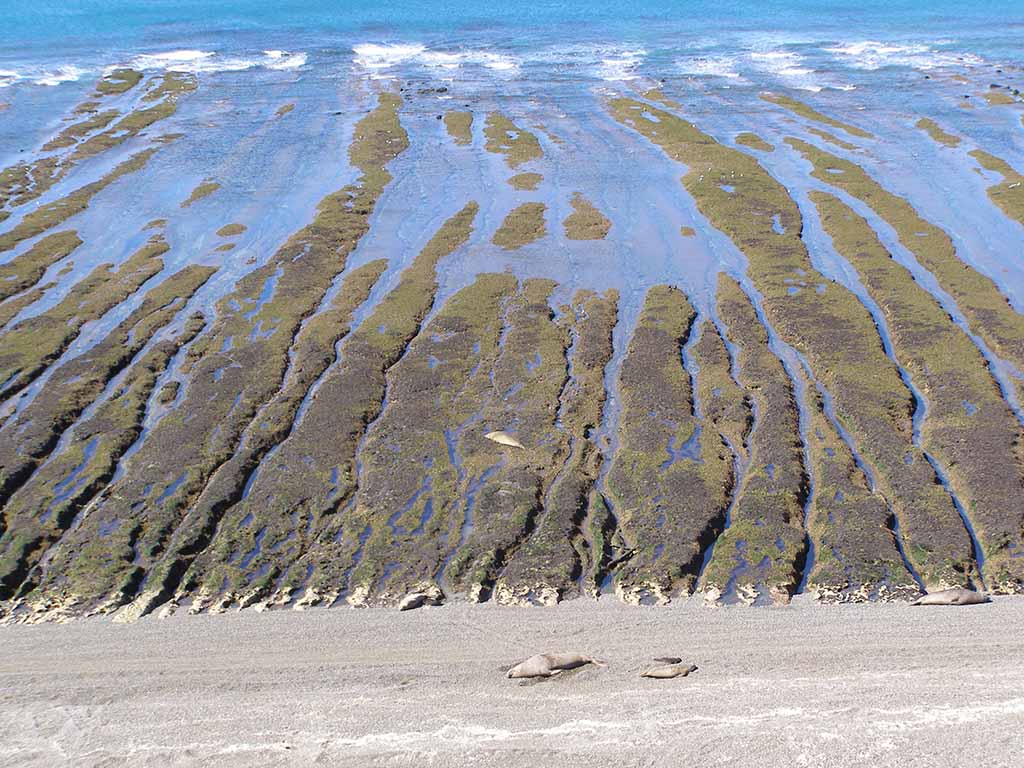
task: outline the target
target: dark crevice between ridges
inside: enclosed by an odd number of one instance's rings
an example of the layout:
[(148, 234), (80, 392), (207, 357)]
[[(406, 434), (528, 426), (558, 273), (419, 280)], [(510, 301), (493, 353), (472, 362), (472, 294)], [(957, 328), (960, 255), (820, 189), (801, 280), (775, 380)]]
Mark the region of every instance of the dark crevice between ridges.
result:
[[(692, 589), (707, 547), (724, 524), (733, 482), (732, 455), (714, 427), (695, 418), (697, 392), (693, 390), (691, 372), (683, 364), (683, 352), (701, 336), (696, 313), (682, 292), (670, 286), (655, 286), (649, 290), (619, 373), (622, 410), (618, 426), (618, 444), (608, 475), (607, 488), (618, 519), (618, 526), (626, 546), (615, 578), (617, 595), (631, 603), (665, 603), (677, 594), (688, 594)], [(728, 379), (728, 363), (722, 359), (721, 372)]]
[(738, 282), (722, 274), (718, 285), (717, 312), (726, 327), (727, 336), (737, 349), (738, 384), (749, 394), (753, 421), (743, 443), (749, 452), (749, 463), (729, 511), (730, 525), (725, 529), (705, 565), (702, 576), (702, 589), (709, 600), (758, 604), (765, 601), (786, 602), (796, 590), (809, 553), (804, 516), (811, 490), (802, 431), (803, 417), (798, 388), (785, 362), (773, 350), (769, 327), (758, 306)]
[[(236, 599), (241, 606), (271, 598), (275, 604), (290, 600), (290, 591), (298, 585), (288, 577), (322, 531), (316, 529), (343, 515), (358, 487), (357, 443), (387, 403), (387, 372), (403, 355), (432, 306), (437, 288), (435, 270), (437, 261), (461, 245), (469, 235), (478, 206), (472, 202), (445, 223), (401, 276), (398, 284), (373, 307), (360, 325), (341, 340), (326, 346), (333, 352), (320, 360), (324, 367), (299, 400), (308, 408), (291, 415), (287, 430), (265, 455), (263, 463), (241, 486), (244, 490), (234, 508), (218, 522), (201, 559), (194, 562), (175, 599), (198, 589), (193, 609), (201, 609), (220, 592), (211, 610), (221, 610)], [(234, 552), (252, 551), (253, 555), (241, 566), (232, 562)], [(291, 554), (273, 551), (291, 541)], [(283, 477), (278, 468), (288, 467)]]
[(29, 404), (0, 429), (0, 437), (7, 438), (0, 450), (0, 504), (4, 504), (58, 445), (65, 430), (100, 397), (114, 378), (144, 352), (151, 339), (170, 323), (178, 312), (215, 272), (214, 268), (191, 265), (168, 277), (145, 294), (139, 307), (99, 342), (81, 355), (56, 366), (45, 386)]
[(593, 537), (583, 530), (593, 489), (603, 458), (591, 435), (599, 424), (605, 399), (604, 373), (612, 354), (612, 331), (617, 319), (617, 293), (613, 291), (603, 297), (588, 291), (579, 291), (564, 312), (563, 319), (569, 331), (571, 342), (566, 351), (566, 375), (558, 400), (554, 426), (568, 437), (566, 456), (544, 491), (541, 513), (530, 533), (507, 563), (497, 578), (496, 598), (499, 602), (517, 604), (551, 604), (566, 597), (586, 593), (588, 589), (583, 580), (603, 554), (594, 550)]
[(696, 349), (702, 374), (696, 382), (703, 407), (703, 415), (708, 427), (714, 429), (732, 457), (731, 480), (726, 504), (719, 519), (714, 522), (713, 535), (708, 537), (694, 582), (694, 591), (701, 589), (704, 583), (705, 570), (713, 555), (716, 544), (730, 525), (732, 513), (745, 477), (750, 454), (749, 438), (756, 425), (756, 403), (739, 381), (738, 351), (732, 342), (732, 349), (726, 342), (726, 330), (720, 326), (721, 318), (715, 317), (705, 326)]
[(13, 496), (4, 512), (16, 521), (12, 531), (0, 538), (0, 599), (22, 598), (36, 586), (40, 575), (40, 564), (85, 507), (108, 486), (121, 456), (141, 431), (147, 401), (160, 375), (178, 350), (200, 332), (204, 324), (202, 315), (193, 315), (173, 337), (155, 343), (129, 366), (122, 381), (108, 399), (96, 407), (90, 416), (73, 427), (63, 449), (42, 465), (26, 486)]

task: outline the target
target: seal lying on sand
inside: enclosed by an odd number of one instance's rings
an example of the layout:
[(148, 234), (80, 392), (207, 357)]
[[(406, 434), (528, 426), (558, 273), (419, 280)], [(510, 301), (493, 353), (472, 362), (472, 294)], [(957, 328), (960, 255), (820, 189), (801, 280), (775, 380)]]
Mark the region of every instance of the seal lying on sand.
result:
[(653, 660), (660, 663), (670, 665), (679, 664), (683, 660), (679, 657), (669, 656), (665, 656), (663, 657), (655, 657)]
[(510, 668), (507, 673), (507, 678), (520, 678), (549, 677), (559, 674), (563, 671), (577, 668), (589, 664), (603, 667), (607, 666), (606, 662), (587, 656), (579, 654), (569, 653), (565, 654), (538, 654)]
[(398, 611), (404, 611), (416, 609), (426, 605), (433, 606), (438, 606), (444, 604), (444, 593), (436, 586), (428, 584), (424, 587), (416, 591), (411, 592), (403, 597), (398, 606)]
[(912, 606), (923, 605), (969, 605), (989, 603), (991, 599), (985, 594), (960, 587), (956, 587), (926, 594), (909, 604)]
[(688, 665), (674, 663), (656, 667), (646, 670), (640, 674), (640, 677), (662, 679), (670, 679), (678, 677), (685, 677), (698, 669), (696, 665)]

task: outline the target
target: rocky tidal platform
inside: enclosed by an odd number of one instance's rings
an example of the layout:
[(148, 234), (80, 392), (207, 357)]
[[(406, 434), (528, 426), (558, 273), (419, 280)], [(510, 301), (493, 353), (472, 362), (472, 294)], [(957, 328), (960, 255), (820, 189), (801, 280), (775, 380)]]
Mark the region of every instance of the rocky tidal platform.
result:
[[(447, 600), (545, 606), (580, 595), (659, 605), (697, 593), (711, 603), (780, 604), (803, 592), (827, 602), (891, 601), (957, 585), (1003, 594), (1024, 593), (1024, 236), (1021, 68), (1001, 67), (999, 95), (961, 107), (962, 91), (988, 93), (993, 67), (975, 61), (895, 74), (879, 70), (863, 88), (716, 87), (702, 74), (665, 71), (583, 84), (558, 77), (438, 77), (405, 60), (363, 50), (343, 81), (322, 81), (302, 63), (258, 75), (143, 62), (112, 68), (18, 145), (0, 147), (0, 619), (27, 624), (102, 614), (128, 621), (150, 614), (314, 606), (396, 606), (412, 592)], [(1, 120), (16, 121), (28, 98), (16, 92)], [(907, 95), (894, 104), (882, 85), (889, 76)]]

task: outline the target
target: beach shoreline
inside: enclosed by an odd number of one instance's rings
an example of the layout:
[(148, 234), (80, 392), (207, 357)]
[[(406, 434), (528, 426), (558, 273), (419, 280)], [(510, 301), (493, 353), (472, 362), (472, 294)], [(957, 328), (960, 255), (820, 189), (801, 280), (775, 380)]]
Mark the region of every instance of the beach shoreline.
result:
[[(0, 765), (13, 766), (571, 765), (744, 765), (1009, 766), (1024, 746), (1024, 648), (1019, 638), (1024, 598), (1004, 597), (982, 606), (913, 608), (904, 603), (825, 606), (801, 596), (784, 608), (709, 608), (696, 598), (661, 607), (633, 607), (612, 599), (576, 599), (548, 609), (460, 603), (403, 613), (385, 609), (289, 610), (148, 618), (127, 626), (100, 617), (56, 625), (3, 627), (0, 671)], [(534, 652), (577, 651), (608, 660), (608, 668), (587, 667), (540, 683), (507, 680), (503, 670)], [(677, 655), (700, 669), (686, 679), (648, 680), (637, 677), (654, 656)]]

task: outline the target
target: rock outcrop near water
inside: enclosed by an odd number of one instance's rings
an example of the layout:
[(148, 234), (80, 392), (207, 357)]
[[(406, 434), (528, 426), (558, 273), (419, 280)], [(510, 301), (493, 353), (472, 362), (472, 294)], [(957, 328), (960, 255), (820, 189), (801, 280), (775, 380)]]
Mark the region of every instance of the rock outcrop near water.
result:
[[(128, 621), (150, 614), (337, 605), (417, 606), (459, 600), (542, 606), (585, 595), (658, 605), (695, 593), (713, 603), (774, 604), (806, 591), (830, 602), (905, 600), (949, 586), (1024, 593), (1024, 318), (1009, 278), (976, 253), (980, 235), (947, 228), (934, 197), (885, 176), (893, 130), (927, 148), (936, 163), (972, 163), (973, 203), (999, 231), (1021, 234), (1020, 171), (1001, 152), (936, 117), (900, 116), (899, 126), (772, 91), (723, 116), (692, 105), (681, 84), (596, 91), (571, 110), (499, 90), (476, 102), (470, 94), (374, 79), (330, 114), (275, 92), (240, 141), (203, 149), (227, 110), (202, 76), (115, 69), (37, 147), (0, 172), (0, 620), (35, 623), (104, 613)], [(294, 137), (296, 152), (274, 155), (292, 163), (316, 137), (333, 142), (328, 166), (236, 179), (247, 154), (274, 132)], [(170, 184), (177, 145), (207, 164)], [(307, 198), (277, 205), (259, 184), (300, 188)]]

